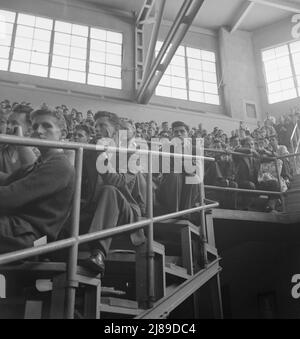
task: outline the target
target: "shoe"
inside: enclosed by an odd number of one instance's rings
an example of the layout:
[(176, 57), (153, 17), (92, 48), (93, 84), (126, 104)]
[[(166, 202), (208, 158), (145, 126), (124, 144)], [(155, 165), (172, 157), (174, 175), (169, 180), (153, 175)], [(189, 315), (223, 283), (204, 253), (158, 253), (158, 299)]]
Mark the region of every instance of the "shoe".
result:
[(104, 256), (101, 251), (96, 254), (91, 255), (89, 258), (83, 260), (79, 260), (79, 265), (95, 273), (102, 274), (103, 276), (105, 269)]

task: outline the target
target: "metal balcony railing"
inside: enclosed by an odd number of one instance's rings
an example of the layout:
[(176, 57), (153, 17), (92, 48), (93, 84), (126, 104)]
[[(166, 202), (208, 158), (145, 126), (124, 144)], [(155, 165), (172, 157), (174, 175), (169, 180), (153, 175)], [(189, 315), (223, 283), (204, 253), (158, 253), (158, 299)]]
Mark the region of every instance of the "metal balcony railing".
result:
[[(198, 158), (204, 159), (208, 161), (214, 161), (213, 158), (188, 155), (156, 152), (145, 150), (132, 150), (133, 151), (148, 155), (147, 208), (148, 218), (144, 220), (117, 228), (79, 236), (80, 209), (82, 174), (83, 151), (87, 150), (96, 152), (103, 151), (109, 151), (128, 152), (130, 150), (123, 148), (107, 147), (96, 145), (73, 143), (47, 141), (38, 139), (34, 139), (4, 135), (0, 135), (0, 144), (7, 144), (29, 146), (55, 148), (70, 150), (75, 150), (75, 172), (76, 170), (75, 191), (72, 212), (72, 225), (70, 238), (58, 241), (42, 246), (8, 253), (0, 255), (0, 265), (6, 264), (35, 256), (57, 251), (62, 249), (69, 248), (69, 256), (67, 266), (67, 312), (66, 317), (71, 320), (74, 316), (76, 283), (76, 274), (78, 255), (78, 248), (80, 244), (106, 238), (144, 228), (147, 228), (149, 270), (148, 274), (149, 278), (148, 282), (149, 308), (154, 301), (154, 266), (153, 245), (154, 241), (153, 232), (153, 223), (197, 212), (201, 212), (201, 232), (204, 236), (204, 241), (207, 241), (205, 222), (205, 211), (219, 206), (216, 202), (205, 204), (204, 186), (201, 183), (202, 191), (200, 206), (190, 209), (156, 217), (153, 216), (152, 166), (152, 157), (155, 155), (163, 155), (175, 157)], [(208, 257), (204, 245), (204, 259)]]

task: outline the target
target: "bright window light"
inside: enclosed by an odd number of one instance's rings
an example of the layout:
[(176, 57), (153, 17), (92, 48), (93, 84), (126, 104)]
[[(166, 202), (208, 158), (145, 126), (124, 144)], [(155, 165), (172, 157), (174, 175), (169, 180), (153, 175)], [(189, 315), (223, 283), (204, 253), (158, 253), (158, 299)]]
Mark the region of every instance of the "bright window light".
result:
[(121, 70), (122, 64), (122, 44), (123, 38), (122, 34), (101, 29), (91, 28), (90, 41), (90, 56), (89, 67), (88, 84), (108, 87), (116, 89), (122, 89), (122, 80), (121, 82), (122, 74)]
[(0, 10), (0, 70), (54, 79), (117, 89), (122, 89), (122, 63), (123, 35), (120, 33), (73, 23), (50, 19), (22, 13)]
[(263, 51), (262, 56), (265, 72), (265, 76), (267, 88), (269, 103), (272, 104), (296, 98), (296, 97), (300, 96), (300, 42), (299, 41)]
[(28, 74), (36, 76), (46, 77), (48, 76), (51, 35), (53, 24), (53, 20), (20, 13), (18, 15), (14, 49), (10, 69), (10, 71), (24, 74)]
[[(156, 90), (156, 95), (163, 96), (192, 101), (216, 105), (220, 105), (219, 93), (217, 84), (216, 61), (215, 53), (194, 48), (179, 46), (177, 51), (159, 84)], [(157, 55), (163, 43), (159, 41), (156, 46), (156, 55)]]
[(14, 12), (0, 10), (0, 70), (6, 71), (8, 70), (9, 60), (11, 45), (13, 29), (15, 21), (16, 15), (16, 13)]

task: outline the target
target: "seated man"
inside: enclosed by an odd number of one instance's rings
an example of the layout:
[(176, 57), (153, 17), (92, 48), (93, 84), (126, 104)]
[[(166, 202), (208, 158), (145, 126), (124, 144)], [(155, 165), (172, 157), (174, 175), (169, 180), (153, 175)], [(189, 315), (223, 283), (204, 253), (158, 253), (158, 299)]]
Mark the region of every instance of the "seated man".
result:
[[(37, 156), (33, 148), (29, 147), (10, 145), (0, 145), (0, 171), (6, 174), (10, 174), (21, 167), (24, 166), (33, 164), (36, 160)], [(18, 104), (14, 106), (12, 113), (9, 116), (7, 122), (7, 134), (11, 135), (20, 136), (29, 136), (31, 132), (31, 124), (30, 115), (33, 110), (29, 105)]]
[[(35, 164), (21, 168), (10, 175), (0, 187), (0, 253), (4, 253), (34, 246), (34, 242), (41, 237), (47, 236), (48, 242), (55, 241), (59, 234), (70, 213), (74, 189), (74, 170), (61, 150), (44, 147), (39, 147), (41, 156)], [(33, 137), (43, 140), (59, 141), (63, 138), (66, 131), (66, 124), (63, 116), (57, 112), (48, 110), (44, 108), (33, 112), (31, 116), (33, 124)]]
[[(222, 187), (227, 188), (238, 188), (238, 184), (235, 182), (234, 165), (231, 155), (227, 154), (223, 154), (216, 156), (216, 161), (208, 163), (207, 169), (205, 173), (205, 184), (209, 185)], [(228, 192), (216, 191), (210, 192), (209, 190), (207, 197), (212, 200), (220, 201), (220, 207), (226, 209), (236, 209), (236, 193)]]
[[(239, 188), (241, 189), (256, 190), (258, 183), (258, 173), (260, 165), (259, 154), (255, 150), (255, 145), (254, 140), (250, 137), (245, 137), (241, 142), (241, 147), (236, 152), (243, 153), (248, 156), (234, 156), (233, 158), (235, 166), (235, 177)], [(241, 208), (248, 209), (253, 201), (253, 197), (246, 193), (241, 195)]]
[[(171, 159), (171, 173), (163, 173), (160, 185), (159, 186), (157, 194), (157, 199), (158, 203), (156, 214), (166, 213), (170, 213), (195, 207), (200, 200), (200, 185), (196, 184), (186, 184), (186, 178), (192, 174), (185, 173), (184, 168), (182, 168), (182, 173), (174, 173), (173, 166), (173, 159)], [(183, 147), (184, 141), (188, 136), (189, 132), (189, 128), (184, 122), (178, 121), (172, 124), (173, 137), (181, 141), (182, 148)]]
[(93, 128), (87, 125), (77, 125), (74, 130), (73, 138), (75, 142), (81, 143), (86, 144), (84, 143), (89, 143), (93, 134)]
[[(81, 217), (81, 234), (97, 232), (103, 230), (108, 229), (138, 221), (140, 217), (145, 214), (145, 202), (140, 185), (146, 185), (145, 180), (142, 175), (134, 174), (129, 172), (122, 174), (118, 172), (118, 164), (115, 169), (110, 161), (109, 157), (104, 151), (100, 154), (96, 152), (85, 152), (84, 156), (83, 171), (83, 182), (86, 187), (82, 194), (83, 202)], [(101, 111), (95, 114), (95, 130), (98, 143), (109, 138), (115, 142), (115, 146), (119, 144), (119, 130), (123, 129), (122, 124), (118, 116), (112, 113)], [(104, 240), (95, 241), (89, 245), (90, 255), (89, 257), (81, 261), (81, 265), (99, 273), (104, 273), (104, 260), (109, 251), (112, 240), (113, 239), (109, 238)], [(143, 231), (131, 234), (131, 240), (134, 245), (140, 245), (146, 241)], [(104, 173), (97, 171), (96, 164), (99, 156), (107, 162), (107, 167), (108, 171)]]

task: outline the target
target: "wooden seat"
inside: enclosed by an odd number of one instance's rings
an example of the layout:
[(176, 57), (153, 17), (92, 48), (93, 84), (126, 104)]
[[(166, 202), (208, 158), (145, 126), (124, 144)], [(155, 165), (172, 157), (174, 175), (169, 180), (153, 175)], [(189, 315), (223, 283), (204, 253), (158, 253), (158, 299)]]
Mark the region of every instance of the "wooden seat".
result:
[[(67, 266), (65, 263), (45, 262), (25, 262), (21, 264), (15, 265), (0, 266), (0, 274), (4, 275), (6, 279), (7, 292), (6, 295), (7, 299), (4, 299), (6, 303), (13, 298), (21, 298), (25, 296), (25, 317), (32, 317), (33, 313), (37, 317), (42, 317), (42, 313), (50, 318), (55, 319), (65, 318), (67, 278)], [(84, 293), (83, 318), (100, 318), (100, 302), (101, 284), (100, 275), (97, 275), (79, 266), (78, 265), (76, 279), (80, 287), (83, 287)], [(41, 308), (38, 302), (42, 300), (45, 306), (49, 303), (46, 299), (45, 293), (38, 294), (36, 287), (36, 281), (39, 279), (49, 279), (52, 283), (50, 294), (50, 302), (49, 309), (45, 310), (45, 307)], [(0, 319), (2, 316), (0, 309)], [(38, 313), (37, 309), (41, 310)], [(31, 299), (33, 294), (33, 300)]]

